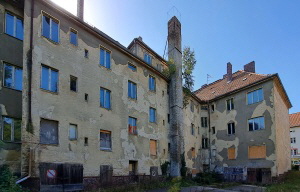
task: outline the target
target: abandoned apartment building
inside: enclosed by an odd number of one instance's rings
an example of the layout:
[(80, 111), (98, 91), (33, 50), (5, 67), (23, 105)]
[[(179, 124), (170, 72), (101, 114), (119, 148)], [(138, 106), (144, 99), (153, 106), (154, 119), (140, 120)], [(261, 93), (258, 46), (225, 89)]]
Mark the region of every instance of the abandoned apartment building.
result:
[[(186, 107), (182, 107), (182, 85), (180, 72), (173, 79), (165, 76), (162, 72), (167, 66), (167, 61), (149, 47), (140, 37), (133, 40), (127, 48), (101, 31), (83, 21), (83, 0), (78, 0), (78, 15), (75, 16), (48, 0), (0, 0), (0, 80), (0, 137), (4, 144), (0, 150), (0, 163), (9, 165), (10, 169), (20, 178), (19, 183), (26, 185), (36, 186), (45, 191), (49, 190), (54, 183), (45, 177), (47, 170), (57, 170), (56, 177), (77, 178), (67, 180), (64, 184), (80, 184), (86, 186), (91, 181), (130, 175), (148, 175), (155, 177), (162, 174), (160, 165), (179, 156), (169, 153), (173, 146), (184, 152), (189, 175), (193, 175), (205, 171), (215, 171), (223, 174), (225, 179), (229, 180), (267, 183), (287, 172), (291, 166), (288, 112), (291, 104), (278, 74), (264, 75), (256, 73), (254, 61), (246, 64), (243, 69), (233, 73), (231, 64), (227, 63), (227, 71), (223, 78), (200, 88), (191, 95), (189, 103)], [(168, 23), (168, 57), (174, 59), (176, 67), (181, 70), (181, 24), (175, 16)], [(69, 170), (62, 177), (61, 169)], [(179, 132), (180, 141), (173, 138)]]

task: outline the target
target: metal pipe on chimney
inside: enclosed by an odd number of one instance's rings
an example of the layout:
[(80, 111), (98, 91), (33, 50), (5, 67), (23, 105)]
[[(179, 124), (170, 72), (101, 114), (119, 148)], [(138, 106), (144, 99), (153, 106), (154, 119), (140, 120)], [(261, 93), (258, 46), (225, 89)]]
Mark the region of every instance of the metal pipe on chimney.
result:
[(77, 0), (77, 17), (81, 19), (82, 21), (84, 18), (84, 0)]

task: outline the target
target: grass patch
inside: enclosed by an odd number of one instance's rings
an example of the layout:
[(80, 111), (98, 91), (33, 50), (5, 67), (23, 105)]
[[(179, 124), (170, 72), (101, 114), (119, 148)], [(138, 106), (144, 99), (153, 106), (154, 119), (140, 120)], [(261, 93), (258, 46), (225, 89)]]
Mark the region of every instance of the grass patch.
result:
[(291, 171), (287, 176), (284, 182), (278, 184), (274, 184), (269, 186), (267, 186), (267, 192), (299, 192), (300, 190), (300, 171)]

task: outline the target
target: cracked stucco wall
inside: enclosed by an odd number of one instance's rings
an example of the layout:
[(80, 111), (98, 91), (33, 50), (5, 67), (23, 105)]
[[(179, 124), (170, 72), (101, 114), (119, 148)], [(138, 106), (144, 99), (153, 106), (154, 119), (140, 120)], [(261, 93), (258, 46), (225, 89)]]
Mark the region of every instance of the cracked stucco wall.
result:
[[(274, 94), (274, 88), (272, 80), (264, 83), (219, 100), (215, 101), (215, 110), (211, 115), (211, 127), (215, 126), (216, 130), (216, 134), (212, 135), (211, 141), (212, 147), (216, 149), (216, 157), (212, 159), (212, 168), (221, 172), (222, 167), (237, 167), (260, 168), (271, 168), (272, 176), (276, 176), (277, 172), (275, 146), (275, 129)], [(260, 159), (252, 160), (248, 159), (248, 147), (255, 145), (266, 145), (267, 153), (267, 159)], [(264, 100), (260, 102), (249, 105), (247, 105), (247, 93), (259, 88), (263, 88)], [(257, 131), (249, 131), (248, 124), (248, 119), (257, 117), (264, 116), (265, 120), (265, 129)], [(227, 149), (231, 147), (236, 147), (236, 160), (228, 160), (227, 153)], [(227, 124), (230, 122), (235, 122), (235, 135), (227, 135)], [(226, 99), (234, 98), (234, 110), (228, 111), (226, 107)]]
[[(168, 107), (167, 82), (163, 79), (114, 47), (105, 40), (86, 31), (74, 21), (55, 11), (41, 3), (36, 2), (34, 17), (34, 33), (32, 99), (32, 119), (34, 134), (28, 134), (24, 139), (29, 139), (32, 144), (36, 145), (34, 174), (38, 177), (38, 162), (50, 162), (81, 163), (84, 167), (84, 176), (98, 176), (100, 171), (100, 165), (113, 165), (114, 175), (129, 175), (129, 160), (138, 160), (138, 174), (150, 174), (150, 166), (160, 166), (161, 162), (167, 159), (168, 135), (168, 125), (167, 121)], [(59, 145), (39, 145), (40, 123), (40, 118), (44, 118), (59, 121)], [(56, 45), (41, 36), (41, 10), (60, 20), (60, 43)], [(59, 70), (59, 89), (58, 94), (54, 94), (40, 90), (40, 79), (41, 63)], [(112, 151), (110, 152), (100, 150), (100, 129), (112, 131)], [(111, 70), (99, 66), (99, 44), (111, 50)], [(99, 97), (100, 87), (108, 88), (111, 92), (111, 100), (112, 110), (107, 110), (100, 107)], [(138, 136), (128, 135), (128, 115), (137, 118)], [(127, 94), (128, 80), (135, 82), (137, 86), (137, 101), (129, 100)], [(78, 141), (69, 141), (68, 136), (69, 123), (78, 125)], [(73, 46), (69, 41), (69, 27), (78, 30), (78, 46)], [(70, 75), (78, 77), (78, 92), (72, 92), (69, 88)], [(148, 92), (148, 80), (150, 74), (156, 78), (156, 92)], [(149, 123), (149, 106), (157, 109), (157, 123)], [(150, 139), (157, 139), (157, 156), (150, 156)], [(30, 6), (25, 9), (25, 26), (28, 30)], [(137, 71), (133, 72), (127, 65), (128, 61), (137, 66)], [(89, 50), (89, 59), (84, 58), (84, 49)], [(84, 147), (84, 137), (88, 137), (89, 145)], [(89, 96), (88, 103), (83, 99), (86, 92)], [(25, 43), (29, 43), (29, 32), (27, 32)], [(23, 102), (27, 103), (27, 97), (25, 93)], [(27, 116), (26, 110), (24, 111), (24, 120)]]
[[(5, 25), (5, 14), (7, 10), (14, 14), (22, 18), (23, 16), (23, 11), (20, 9), (13, 6), (8, 3), (1, 0), (0, 3), (0, 40), (1, 44), (6, 46), (0, 46), (0, 137), (2, 140), (2, 117), (6, 116), (11, 118), (20, 119), (22, 118), (22, 92), (12, 89), (3, 86), (3, 78), (4, 62), (5, 62), (18, 67), (23, 67), (23, 58), (22, 60), (23, 52), (22, 48), (24, 42), (6, 34), (4, 29)], [(20, 175), (21, 159), (21, 143), (7, 142), (0, 148), (0, 164), (8, 164), (13, 172), (17, 175)]]

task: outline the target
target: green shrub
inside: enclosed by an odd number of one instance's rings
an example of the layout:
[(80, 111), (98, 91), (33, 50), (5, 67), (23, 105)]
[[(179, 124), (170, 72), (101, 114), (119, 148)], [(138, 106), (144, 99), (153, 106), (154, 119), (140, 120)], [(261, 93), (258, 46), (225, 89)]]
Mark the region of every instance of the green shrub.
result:
[(6, 165), (2, 165), (1, 167), (0, 165), (0, 186), (1, 192), (21, 192), (23, 191), (20, 185), (16, 184), (17, 178), (14, 176), (13, 175), (9, 169), (10, 168)]
[(170, 164), (170, 162), (168, 161), (166, 161), (162, 164), (161, 164), (160, 168), (161, 166), (162, 175), (165, 175), (166, 177), (167, 173), (168, 167)]
[(209, 185), (213, 183), (220, 182), (221, 182), (221, 179), (219, 175), (215, 172), (205, 172), (203, 173), (198, 173), (195, 178), (193, 178), (194, 181), (200, 184)]

